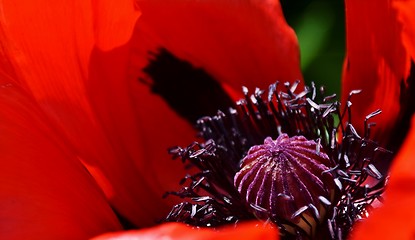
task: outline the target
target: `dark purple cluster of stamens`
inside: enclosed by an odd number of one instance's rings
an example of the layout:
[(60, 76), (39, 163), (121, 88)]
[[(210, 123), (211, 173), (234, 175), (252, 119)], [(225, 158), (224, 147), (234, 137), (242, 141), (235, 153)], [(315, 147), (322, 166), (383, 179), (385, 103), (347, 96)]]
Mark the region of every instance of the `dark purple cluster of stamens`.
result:
[[(351, 123), (351, 102), (342, 108), (334, 95), (325, 96), (324, 89), (318, 89), (313, 85), (296, 94), (297, 83), (280, 86), (285, 91), (277, 91), (277, 83), (270, 86), (267, 98), (264, 100), (264, 92), (258, 89), (252, 95), (244, 88), (245, 99), (237, 102), (236, 107), (224, 112), (218, 112), (217, 116), (201, 118), (197, 123), (203, 143), (194, 143), (185, 148), (176, 147), (169, 150), (174, 158), (180, 158), (186, 164), (196, 167), (198, 171), (185, 177), (181, 183), (182, 187), (181, 191), (168, 193), (182, 197), (185, 201), (174, 207), (166, 218), (167, 221), (176, 221), (203, 227), (214, 227), (249, 219), (260, 219), (273, 222), (279, 227), (282, 236), (287, 239), (341, 239), (346, 237), (355, 222), (365, 217), (373, 202), (379, 200), (385, 184), (385, 178), (375, 167), (378, 161), (390, 161), (392, 153), (380, 147), (370, 139), (370, 118), (377, 115), (379, 111), (369, 114), (364, 124), (366, 130), (363, 136), (359, 136)], [(331, 162), (321, 174), (329, 174), (332, 178), (331, 183), (325, 180), (326, 189), (333, 189), (333, 195), (320, 195), (311, 197), (320, 200), (321, 206), (316, 206), (315, 201), (304, 206), (298, 202), (298, 209), (290, 217), (276, 214), (270, 208), (262, 207), (246, 198), (246, 194), (241, 194), (234, 185), (234, 177), (241, 169), (242, 161), (252, 146), (261, 145), (267, 137), (275, 139), (286, 134), (291, 137), (297, 136), (315, 142), (315, 153), (324, 152)], [(309, 225), (314, 224), (303, 213), (318, 209), (324, 206), (324, 217), (315, 221), (317, 225), (311, 233), (292, 220), (300, 216)], [(352, 91), (349, 98), (359, 91)], [(328, 186), (334, 182), (335, 187)], [(314, 211), (318, 215), (320, 210)]]

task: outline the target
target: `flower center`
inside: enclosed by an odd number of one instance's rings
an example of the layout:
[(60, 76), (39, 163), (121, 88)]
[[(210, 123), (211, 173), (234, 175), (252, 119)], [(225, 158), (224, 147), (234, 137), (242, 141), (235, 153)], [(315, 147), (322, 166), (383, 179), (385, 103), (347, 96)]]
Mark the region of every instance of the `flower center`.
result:
[(330, 167), (333, 167), (327, 154), (321, 151), (316, 152), (323, 147), (314, 141), (310, 141), (302, 136), (297, 136), (289, 138), (287, 134), (282, 134), (274, 141), (269, 137), (265, 139), (264, 144), (253, 146), (242, 161), (242, 167), (238, 173), (234, 176), (234, 183), (239, 192), (246, 200), (250, 204), (254, 204), (266, 210), (267, 211), (256, 211), (256, 216), (261, 219), (267, 219), (278, 218), (280, 222), (284, 222), (284, 226), (294, 234), (295, 230), (291, 226), (296, 225), (309, 235), (314, 235), (315, 228), (323, 219), (327, 208), (327, 204), (333, 199), (335, 188), (334, 177), (329, 171)]
[[(375, 168), (378, 162), (389, 161), (393, 154), (370, 139), (370, 120), (381, 112), (377, 111), (368, 115), (365, 122), (365, 131), (361, 137), (355, 130), (351, 121), (351, 102), (341, 109), (339, 102), (335, 100), (335, 95), (326, 96), (322, 87), (319, 92), (313, 85), (296, 94), (297, 84), (284, 84), (285, 90), (277, 92), (277, 84), (272, 84), (269, 89), (268, 98), (264, 99), (262, 90), (256, 89), (254, 94), (250, 95), (248, 90), (244, 88), (245, 99), (236, 103), (237, 107), (226, 112), (220, 112), (212, 117), (202, 117), (197, 123), (203, 143), (195, 142), (184, 148), (176, 147), (169, 150), (174, 158), (181, 158), (183, 162), (195, 167), (200, 171), (195, 174), (186, 176), (181, 182), (183, 186), (181, 190), (169, 193), (186, 200), (173, 207), (165, 221), (176, 221), (202, 227), (215, 227), (227, 224), (236, 224), (242, 220), (257, 219), (271, 222), (278, 227), (283, 238), (292, 239), (345, 239), (353, 227), (354, 222), (366, 218), (373, 202), (379, 202), (385, 185), (385, 177)], [(361, 91), (351, 91), (349, 99), (355, 94)]]

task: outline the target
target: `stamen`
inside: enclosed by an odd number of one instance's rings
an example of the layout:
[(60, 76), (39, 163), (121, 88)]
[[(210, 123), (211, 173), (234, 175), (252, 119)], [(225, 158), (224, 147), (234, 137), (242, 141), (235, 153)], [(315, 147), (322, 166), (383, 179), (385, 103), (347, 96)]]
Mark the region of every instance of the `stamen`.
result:
[[(373, 202), (379, 202), (387, 179), (376, 167), (380, 161), (389, 161), (392, 157), (392, 153), (371, 140), (369, 132), (371, 124), (367, 123), (366, 131), (361, 137), (355, 130), (351, 122), (352, 106), (352, 96), (361, 91), (351, 91), (349, 98), (349, 103), (342, 108), (339, 102), (335, 100), (335, 95), (326, 96), (323, 88), (317, 89), (314, 84), (296, 93), (297, 85), (284, 84), (285, 91), (277, 92), (278, 83), (270, 85), (266, 100), (263, 97), (264, 91), (257, 89), (251, 96), (247, 88), (243, 88), (245, 98), (237, 103), (237, 107), (210, 117), (202, 117), (197, 123), (203, 143), (194, 143), (185, 148), (176, 147), (169, 150), (174, 158), (181, 158), (183, 162), (199, 169), (198, 173), (185, 177), (182, 182), (183, 187), (180, 191), (169, 193), (187, 200), (174, 207), (167, 217), (166, 221), (177, 221), (203, 227), (214, 227), (249, 219), (259, 219), (272, 222), (277, 225), (283, 238), (306, 239), (342, 239), (346, 237), (356, 221), (366, 218), (369, 213)], [(372, 119), (378, 112), (368, 115), (367, 119)]]

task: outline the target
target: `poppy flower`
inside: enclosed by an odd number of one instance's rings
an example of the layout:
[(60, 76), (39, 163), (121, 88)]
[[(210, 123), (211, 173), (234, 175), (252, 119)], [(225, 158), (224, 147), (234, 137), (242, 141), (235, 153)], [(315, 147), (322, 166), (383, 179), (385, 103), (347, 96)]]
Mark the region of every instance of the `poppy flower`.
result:
[[(210, 114), (219, 107), (208, 104), (204, 94), (194, 102), (191, 92), (197, 90), (203, 92), (203, 87), (185, 91), (181, 85), (173, 91), (183, 90), (175, 97), (169, 90), (176, 85), (158, 75), (159, 70), (172, 62), (186, 68), (186, 61), (200, 68), (191, 73), (208, 79), (206, 84), (212, 84), (224, 102), (239, 96), (236, 90), (242, 85), (263, 87), (277, 79), (291, 81), (302, 78), (299, 69), (295, 38), (290, 28), (286, 26), (278, 1), (259, 2), (254, 1), (225, 3), (217, 1), (198, 2), (182, 1), (138, 1), (140, 9), (131, 1), (78, 1), (65, 1), (58, 4), (45, 1), (17, 3), (10, 1), (2, 1), (1, 39), (2, 49), (1, 125), (4, 138), (1, 145), (3, 154), (0, 190), (2, 205), (0, 212), (2, 238), (23, 239), (35, 236), (44, 239), (75, 239), (91, 237), (104, 232), (121, 230), (123, 225), (148, 226), (165, 213), (173, 202), (159, 197), (167, 190), (176, 188), (177, 177), (183, 174), (180, 165), (170, 160), (164, 148), (174, 145), (185, 145), (193, 140), (194, 132), (189, 121), (199, 117), (186, 110), (193, 107), (185, 104), (194, 103), (193, 109), (208, 109), (202, 114)], [(410, 76), (409, 59), (414, 57), (412, 19), (409, 8), (414, 6), (408, 1), (395, 1), (392, 9), (386, 3), (373, 8), (386, 11), (386, 23), (391, 19), (402, 24), (398, 32), (397, 46), (403, 45), (402, 50), (387, 52), (388, 38), (383, 38), (395, 25), (380, 29), (373, 28), (374, 20), (366, 28), (374, 31), (371, 37), (382, 31), (381, 40), (375, 49), (365, 48), (353, 52), (371, 51), (370, 68), (354, 70), (352, 48), (348, 49), (348, 60), (345, 65), (345, 86), (356, 87), (350, 82), (362, 82), (358, 76), (397, 88), (397, 82)], [(183, 226), (173, 224), (134, 234), (160, 237), (186, 231)], [(275, 230), (267, 228), (263, 231), (254, 227), (255, 223), (239, 226), (246, 231), (236, 233), (225, 229), (222, 238), (234, 234), (250, 234), (254, 237), (273, 236)], [(398, 120), (387, 109), (385, 125), (390, 126)], [(195, 234), (209, 236), (213, 232), (193, 230)], [(401, 196), (409, 185), (399, 185)], [(390, 61), (393, 72), (384, 70)], [(365, 75), (367, 70), (376, 74), (370, 78)], [(406, 154), (400, 154), (397, 160), (406, 159)], [(408, 81), (401, 88), (410, 90)], [(350, 0), (349, 9), (358, 4)], [(349, 17), (361, 17), (350, 12)], [(191, 87), (191, 80), (183, 83)], [(374, 86), (368, 84), (359, 88)], [(391, 98), (396, 105), (397, 98)]]

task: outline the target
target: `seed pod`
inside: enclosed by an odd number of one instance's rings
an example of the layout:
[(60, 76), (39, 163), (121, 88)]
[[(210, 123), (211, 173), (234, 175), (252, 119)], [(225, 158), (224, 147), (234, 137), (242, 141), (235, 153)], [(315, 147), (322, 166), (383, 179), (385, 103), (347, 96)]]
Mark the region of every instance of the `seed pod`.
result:
[(234, 176), (234, 184), (238, 191), (246, 200), (250, 204), (266, 209), (266, 212), (257, 210), (254, 210), (259, 218), (264, 219), (273, 218), (285, 223), (288, 232), (294, 233), (301, 230), (310, 236), (314, 235), (316, 225), (323, 219), (327, 205), (333, 199), (335, 186), (332, 174), (328, 171), (332, 165), (328, 155), (324, 153), (323, 149), (320, 144), (301, 136), (296, 136), (289, 138), (287, 134), (282, 134), (274, 141), (269, 137), (264, 140), (264, 144), (253, 146), (242, 161), (241, 170)]

